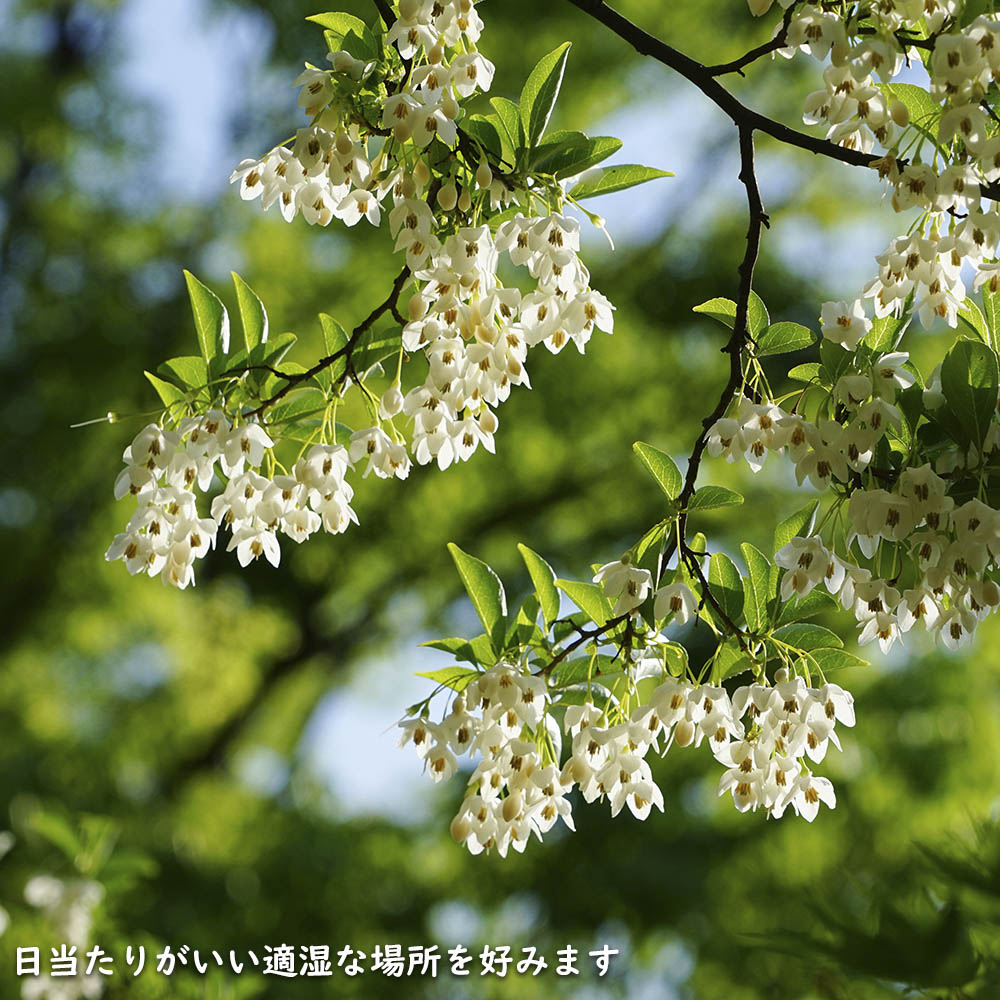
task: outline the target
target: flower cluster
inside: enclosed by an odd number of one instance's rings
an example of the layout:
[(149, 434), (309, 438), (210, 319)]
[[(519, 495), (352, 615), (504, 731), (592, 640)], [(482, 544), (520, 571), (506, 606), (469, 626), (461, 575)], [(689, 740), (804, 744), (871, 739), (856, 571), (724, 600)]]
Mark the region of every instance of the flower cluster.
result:
[[(429, 367), (425, 381), (405, 394), (402, 411), (413, 420), (413, 453), (421, 465), (435, 459), (443, 470), (454, 460), (467, 460), (480, 444), (492, 452), (497, 420), (491, 409), (506, 400), (513, 385), (530, 385), (525, 364), (528, 349), (542, 343), (555, 354), (572, 340), (582, 353), (595, 327), (610, 333), (613, 329), (612, 307), (602, 295), (589, 287), (589, 273), (579, 258), (579, 223), (559, 214), (531, 219), (519, 215), (500, 226), (495, 239), (487, 226), (463, 228), (453, 235), (415, 276), (426, 284), (408, 301), (411, 320), (403, 330), (402, 343), (407, 352), (423, 350)], [(411, 254), (415, 241), (428, 251), (429, 230), (425, 203), (404, 199), (397, 208), (397, 227)], [(525, 266), (538, 284), (523, 296), (518, 287), (503, 288), (496, 275), (502, 253), (516, 265)]]
[[(452, 836), (475, 854), (495, 848), (503, 857), (511, 847), (522, 852), (533, 832), (540, 840), (560, 819), (573, 830), (569, 793), (576, 787), (584, 801), (607, 800), (613, 817), (627, 807), (636, 819), (645, 820), (654, 806), (662, 811), (665, 802), (646, 758), (652, 750), (663, 756), (670, 748), (706, 744), (726, 770), (718, 783), (719, 796), (729, 791), (738, 810), (761, 809), (777, 819), (788, 809), (812, 822), (822, 801), (832, 808), (836, 801), (830, 781), (814, 775), (804, 760), (821, 763), (831, 742), (839, 748), (835, 724), (855, 725), (852, 695), (833, 684), (810, 689), (802, 678), (779, 669), (773, 686), (755, 683), (738, 688), (732, 696), (720, 686), (696, 685), (663, 675), (661, 662), (646, 657), (635, 664), (634, 682), (652, 677), (660, 680), (646, 702), (637, 701), (629, 711), (624, 700), (607, 699), (602, 707), (590, 696), (581, 702), (548, 685), (546, 678), (502, 663), (476, 676), (452, 701), (450, 711), (436, 724), (421, 715), (401, 721), (401, 745), (412, 743), (434, 781), (446, 780), (457, 771), (459, 755), (477, 759), (464, 799), (451, 825)], [(563, 762), (561, 753), (564, 736), (571, 749)]]
[[(175, 433), (152, 423), (142, 430), (123, 454), (126, 466), (116, 482), (116, 498), (133, 495), (137, 505), (125, 531), (116, 536), (106, 553), (107, 560), (123, 560), (132, 575), (144, 572), (182, 590), (194, 582), (194, 562), (215, 545), (219, 526), (227, 525), (232, 533), (227, 551), (235, 550), (243, 567), (262, 555), (275, 567), (280, 561), (279, 533), (300, 543), (321, 528), (336, 535), (358, 520), (350, 504), (354, 491), (345, 478), (353, 458), (344, 446), (314, 445), (296, 462), (290, 474), (264, 475), (261, 470), (266, 458), (273, 467), (273, 441), (258, 423), (235, 427), (217, 410), (200, 417), (183, 419)], [(216, 480), (216, 465), (227, 480), (224, 490), (211, 500), (211, 517), (199, 516), (197, 491), (207, 491)], [(352, 452), (357, 452), (362, 440), (352, 442)]]
[(385, 38), (410, 65), (406, 79), (379, 102), (375, 122), (366, 120), (363, 94), (375, 68), (345, 49), (329, 52), (330, 71), (308, 66), (294, 83), (301, 88), (299, 104), (314, 121), (298, 131), (291, 148), (279, 145), (262, 158), (243, 160), (232, 174), (231, 182), (239, 182), (242, 199), (260, 198), (265, 209), (276, 203), (287, 222), (300, 215), (310, 224), (326, 226), (335, 218), (352, 227), (363, 218), (377, 227), (381, 218), (381, 202), (396, 182), (399, 163), (415, 150), (419, 152), (436, 140), (453, 147), (458, 137), (455, 121), (460, 115), (459, 101), (491, 87), (494, 65), (474, 49), (484, 25), (470, 0), (439, 2), (401, 0), (398, 17)]

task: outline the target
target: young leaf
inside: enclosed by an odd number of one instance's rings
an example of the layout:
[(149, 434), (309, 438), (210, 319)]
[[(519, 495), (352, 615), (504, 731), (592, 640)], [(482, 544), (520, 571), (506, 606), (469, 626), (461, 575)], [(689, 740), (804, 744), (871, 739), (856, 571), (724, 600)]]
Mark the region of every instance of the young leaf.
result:
[(472, 115), (461, 122), (461, 130), (476, 140), (489, 152), (499, 159), (504, 159), (505, 152), (500, 131), (503, 127), (497, 116)]
[(470, 640), (456, 637), (424, 642), (421, 645), (451, 653), (456, 659), (476, 665), (489, 666), (493, 665), (496, 661), (490, 637), (484, 634)]
[(843, 641), (832, 631), (819, 625), (811, 624), (796, 623), (786, 625), (774, 631), (774, 637), (788, 645), (801, 650), (810, 651), (823, 648), (843, 648)]
[(186, 400), (186, 393), (173, 384), (162, 379), (147, 371), (144, 374), (154, 388), (167, 409), (172, 409), (179, 404)]
[(824, 383), (822, 367), (819, 363), (814, 362), (810, 362), (796, 366), (789, 370), (788, 377), (796, 381), (807, 383)]
[(1000, 380), (997, 358), (990, 346), (977, 342), (961, 340), (957, 342), (944, 358), (941, 367), (941, 386), (948, 407), (972, 442), (978, 448), (982, 446), (991, 420), (995, 414)]
[(591, 583), (558, 579), (555, 584), (596, 624), (600, 626), (605, 624), (612, 616), (612, 608), (610, 602), (599, 585)]
[(501, 97), (490, 98), (490, 103), (497, 115), (506, 137), (515, 156), (524, 146), (524, 141), (519, 110), (517, 105), (509, 99)]
[(214, 359), (228, 353), (230, 328), (228, 313), (216, 295), (188, 271), (184, 271), (193, 312), (198, 339), (203, 358), (211, 366)]
[(709, 315), (731, 329), (734, 325), (736, 313), (736, 302), (726, 298), (713, 298), (693, 308), (693, 312)]
[(985, 316), (975, 301), (967, 297), (958, 311), (958, 316), (977, 337), (985, 343), (990, 343), (990, 330)]
[(524, 544), (518, 544), (518, 549), (529, 573), (538, 598), (544, 621), (547, 627), (559, 616), (560, 600), (555, 583), (556, 577), (554, 572), (546, 560)]
[(648, 470), (653, 476), (669, 499), (675, 500), (680, 493), (683, 485), (681, 474), (676, 465), (670, 457), (652, 446), (642, 442), (636, 442), (633, 446), (634, 450)]
[(800, 324), (792, 322), (780, 322), (768, 326), (757, 339), (756, 355), (760, 357), (794, 352), (804, 349), (818, 342), (819, 336), (812, 330)]
[(733, 506), (742, 505), (744, 501), (744, 496), (730, 489), (714, 485), (709, 485), (696, 490), (688, 506), (688, 511), (701, 511)]
[(582, 172), (598, 164), (621, 148), (622, 141), (613, 137), (588, 137), (583, 133), (562, 131), (551, 134), (538, 144), (532, 155), (530, 165), (531, 169), (540, 173), (548, 173), (561, 177), (568, 177)]
[(776, 625), (780, 626), (809, 619), (838, 607), (837, 602), (830, 594), (818, 589), (814, 589), (802, 599), (794, 599), (783, 606), (778, 616)]
[(532, 149), (544, 133), (555, 105), (561, 86), (571, 43), (565, 42), (540, 60), (528, 76), (521, 93), (519, 103), (520, 119), (526, 146)]
[[(342, 326), (331, 316), (324, 314), (319, 314), (323, 334), (324, 348), (327, 357), (331, 356), (343, 349), (348, 344), (349, 338)], [(319, 379), (329, 390), (346, 372), (346, 357), (340, 357), (331, 366), (320, 373)]]
[(773, 552), (775, 554), (795, 537), (809, 535), (812, 529), (819, 504), (819, 500), (813, 500), (778, 524), (775, 530)]
[(727, 616), (733, 624), (737, 624), (743, 610), (744, 602), (743, 585), (739, 571), (731, 559), (723, 553), (715, 553), (710, 557), (708, 578), (711, 591)]
[(631, 163), (603, 168), (594, 168), (593, 176), (588, 175), (582, 178), (569, 192), (569, 197), (578, 200), (625, 190), (658, 178), (674, 176), (671, 172)]
[(757, 294), (751, 290), (748, 305), (747, 327), (750, 334), (756, 338), (766, 330), (770, 324), (769, 314), (763, 301)]
[(268, 333), (268, 317), (262, 302), (245, 281), (237, 273), (232, 272), (243, 329), (246, 349), (249, 353), (259, 344), (267, 341)]
[(197, 356), (185, 356), (170, 359), (162, 363), (158, 368), (159, 373), (169, 377), (186, 390), (205, 390), (208, 380), (208, 369), (204, 360)]
[(840, 669), (869, 665), (867, 661), (855, 654), (839, 648), (819, 648), (811, 652), (811, 658), (815, 660), (821, 670), (825, 673)]
[(416, 676), (429, 679), (436, 683), (447, 687), (457, 692), (461, 692), (474, 680), (480, 676), (480, 671), (456, 666), (453, 666), (429, 672), (418, 672)]
[(463, 583), (487, 634), (491, 637), (498, 652), (501, 650), (505, 632), (506, 600), (504, 589), (500, 580), (486, 563), (466, 553), (453, 543), (449, 543), (448, 547)]
[(768, 618), (767, 610), (770, 586), (770, 564), (766, 556), (749, 543), (745, 542), (741, 544), (741, 551), (748, 570), (748, 576), (743, 579), (744, 601), (744, 610), (748, 628), (754, 632), (762, 631), (766, 626)]
[(721, 644), (714, 658), (712, 666), (711, 683), (717, 686), (729, 678), (750, 669), (752, 665), (752, 661), (742, 649), (735, 638), (731, 637)]
[(368, 60), (377, 58), (379, 54), (379, 46), (371, 30), (365, 22), (350, 14), (339, 12), (329, 12), (310, 16), (305, 19), (320, 25), (326, 29), (327, 39), (332, 49), (343, 49), (359, 59)]

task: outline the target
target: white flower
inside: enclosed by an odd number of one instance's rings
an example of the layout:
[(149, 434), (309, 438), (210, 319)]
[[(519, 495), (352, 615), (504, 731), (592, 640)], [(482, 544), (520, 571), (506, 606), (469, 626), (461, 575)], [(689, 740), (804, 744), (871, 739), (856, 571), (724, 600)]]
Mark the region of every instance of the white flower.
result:
[(856, 350), (861, 341), (871, 329), (871, 321), (867, 318), (861, 299), (853, 302), (826, 302), (822, 307), (821, 320), (823, 336), (851, 351)]
[(669, 619), (681, 625), (685, 624), (697, 609), (697, 600), (689, 588), (684, 583), (676, 582), (659, 589), (656, 594), (654, 604), (654, 619), (659, 622)]
[(626, 556), (621, 559), (601, 566), (594, 576), (593, 581), (602, 585), (609, 597), (618, 599), (613, 614), (617, 616), (633, 610), (644, 601), (652, 586), (652, 576), (650, 571), (632, 566), (628, 557)]

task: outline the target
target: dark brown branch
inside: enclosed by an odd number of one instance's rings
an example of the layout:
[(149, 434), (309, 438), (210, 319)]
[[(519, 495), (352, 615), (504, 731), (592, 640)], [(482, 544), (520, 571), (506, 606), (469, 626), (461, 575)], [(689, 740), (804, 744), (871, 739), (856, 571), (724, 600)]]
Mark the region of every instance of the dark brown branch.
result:
[[(567, 0), (573, 5), (605, 25), (642, 55), (651, 57), (674, 70), (697, 87), (740, 127), (765, 133), (785, 144), (854, 166), (871, 167), (885, 158), (840, 146), (820, 137), (803, 133), (747, 107), (717, 81), (712, 68), (707, 67), (647, 32), (609, 6), (602, 0)], [(1000, 185), (995, 184), (981, 186), (981, 194), (988, 199), (1000, 201)], [(905, 161), (900, 161), (900, 167), (905, 166)]]
[(577, 649), (588, 642), (612, 631), (624, 622), (630, 619), (632, 612), (630, 611), (610, 619), (602, 626), (598, 626), (589, 631), (582, 628), (578, 629), (578, 636), (554, 657), (539, 673), (547, 675), (561, 662), (569, 655)]
[(771, 40), (750, 50), (738, 59), (723, 64), (719, 64), (707, 67), (707, 72), (713, 76), (719, 76), (735, 72), (742, 76), (745, 68), (763, 57), (777, 51), (786, 45), (788, 32), (797, 3), (794, 3), (786, 9), (781, 27)]
[(363, 336), (382, 315), (389, 312), (398, 317), (397, 306), (398, 300), (404, 286), (410, 275), (409, 269), (405, 266), (394, 281), (392, 288), (387, 298), (370, 313), (352, 332), (346, 344), (332, 354), (322, 358), (304, 372), (292, 375), (279, 372), (274, 373), (287, 380), (286, 384), (245, 416), (259, 416), (295, 388), (311, 379), (343, 358), (347, 361), (348, 371), (353, 372), (352, 354)]

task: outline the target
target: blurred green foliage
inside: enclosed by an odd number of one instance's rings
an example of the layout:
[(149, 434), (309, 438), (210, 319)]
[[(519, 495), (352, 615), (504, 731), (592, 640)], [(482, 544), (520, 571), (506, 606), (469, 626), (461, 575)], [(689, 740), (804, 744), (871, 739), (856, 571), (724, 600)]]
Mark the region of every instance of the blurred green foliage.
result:
[[(357, 493), (360, 528), (286, 552), (281, 568), (240, 570), (224, 553), (210, 557), (195, 590), (178, 594), (104, 563), (102, 553), (124, 515), (110, 498), (119, 455), (143, 417), (70, 432), (69, 424), (109, 411), (138, 415), (157, 406), (141, 371), (190, 348), (193, 336), (180, 271), (192, 266), (228, 295), (223, 270), (237, 267), (265, 300), (274, 326), (318, 341), (317, 311), (334, 313), (348, 328), (380, 300), (396, 269), (381, 232), (316, 232), (243, 206), (231, 191), (202, 204), (157, 197), (158, 113), (122, 89), (123, 52), (112, 43), (130, 4), (50, 2), (0, 4), (0, 469), (0, 535), (3, 539), (0, 794), (17, 844), (0, 863), (0, 901), (12, 918), (0, 942), (0, 995), (15, 997), (14, 948), (57, 943), (50, 925), (22, 897), (35, 873), (99, 878), (107, 888), (93, 936), (121, 960), (125, 945), (252, 949), (281, 944), (453, 943), (526, 945), (624, 948), (607, 981), (515, 978), (428, 982), (363, 977), (281, 983), (281, 997), (523, 997), (572, 995), (633, 997), (824, 998), (999, 995), (1000, 840), (995, 821), (1000, 743), (996, 626), (984, 626), (978, 647), (965, 657), (944, 656), (913, 642), (900, 657), (841, 679), (858, 694), (858, 724), (830, 765), (841, 802), (814, 824), (739, 814), (714, 798), (716, 771), (705, 757), (673, 752), (658, 768), (668, 809), (641, 825), (597, 807), (577, 809), (578, 834), (531, 845), (523, 858), (468, 857), (447, 838), (447, 821), (461, 792), (456, 781), (426, 819), (350, 818), (303, 755), (302, 734), (324, 697), (387, 660), (408, 671), (398, 652), (464, 612), (446, 541), (486, 558), (505, 578), (512, 597), (529, 588), (515, 545), (522, 540), (570, 575), (618, 554), (659, 517), (660, 494), (631, 454), (633, 439), (684, 455), (725, 378), (721, 328), (690, 311), (701, 300), (732, 293), (745, 219), (726, 202), (725, 147), (703, 148), (697, 170), (678, 178), (703, 223), (691, 227), (685, 212), (646, 221), (644, 240), (590, 255), (596, 283), (618, 306), (616, 336), (595, 338), (586, 356), (539, 357), (532, 366), (533, 392), (517, 391), (502, 412), (497, 452), (441, 474), (420, 469), (403, 485), (366, 481)], [(495, 92), (514, 93), (538, 56), (565, 39), (574, 40), (557, 127), (592, 127), (598, 119), (638, 107), (666, 158), (695, 132), (690, 121), (655, 113), (681, 86), (566, 4), (490, 0), (485, 47), (499, 65)], [(248, 102), (323, 48), (301, 0), (229, 0), (213, 9), (270, 24), (273, 46), (248, 79), (235, 81), (230, 120), (239, 155), (255, 155), (289, 131), (287, 103)], [(621, 2), (620, 9), (698, 57), (720, 62), (768, 37), (741, 1)], [(791, 156), (769, 203), (774, 233), (803, 220), (815, 230), (868, 220), (869, 204), (850, 205), (850, 171)], [(705, 514), (698, 526), (731, 550), (743, 539), (766, 546), (776, 517), (801, 505), (780, 468), (756, 477), (714, 462), (710, 476), (747, 494), (742, 514)], [(766, 247), (757, 283), (775, 318), (811, 323), (823, 297), (846, 291), (831, 272), (828, 288)], [(107, 997), (273, 997), (273, 982), (252, 976), (151, 975), (114, 977)], [(794, 122), (809, 70), (785, 62), (757, 67), (733, 85), (774, 114)], [(286, 769), (264, 793), (239, 763), (265, 750)], [(361, 772), (379, 733), (327, 743)], [(343, 6), (368, 17), (370, 6), (357, 0)], [(218, 162), (219, 189), (232, 164)]]

